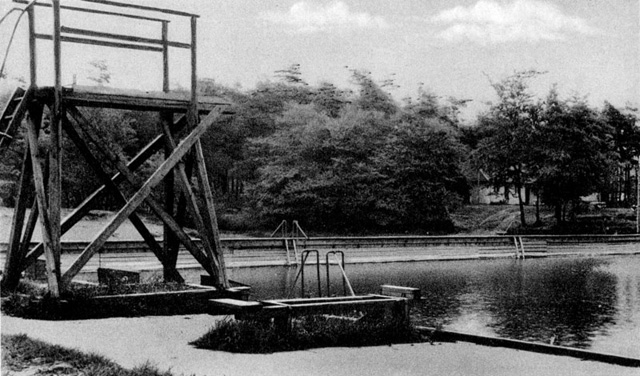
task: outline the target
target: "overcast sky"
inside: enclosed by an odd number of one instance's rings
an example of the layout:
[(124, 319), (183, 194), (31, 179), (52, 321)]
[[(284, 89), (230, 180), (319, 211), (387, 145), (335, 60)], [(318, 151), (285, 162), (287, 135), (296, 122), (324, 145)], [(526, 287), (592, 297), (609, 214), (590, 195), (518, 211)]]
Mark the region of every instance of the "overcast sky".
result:
[[(640, 96), (640, 12), (638, 0), (563, 0), (547, 1), (525, 0), (348, 0), (337, 1), (229, 0), (153, 1), (131, 0), (141, 4), (168, 7), (198, 14), (198, 46), (199, 78), (210, 78), (227, 85), (239, 85), (245, 89), (253, 88), (257, 82), (273, 79), (273, 72), (295, 63), (300, 64), (303, 77), (311, 84), (327, 81), (342, 87), (349, 86), (350, 68), (370, 71), (376, 80), (394, 79), (398, 87), (391, 92), (398, 99), (416, 95), (420, 84), (439, 95), (473, 100), (467, 113), (469, 117), (485, 108), (484, 102), (495, 99), (488, 79), (498, 80), (518, 70), (535, 69), (549, 72), (535, 82), (534, 89), (542, 97), (553, 83), (557, 83), (562, 95), (586, 94), (593, 105), (601, 106), (604, 99), (623, 107), (627, 101), (637, 106)], [(158, 53), (65, 44), (63, 45), (64, 83), (70, 85), (75, 74), (77, 83), (88, 84), (90, 60), (105, 59), (112, 73), (112, 86), (156, 90), (161, 88), (161, 57)], [(124, 34), (129, 33), (157, 38), (160, 34), (160, 26), (67, 11), (62, 16), (62, 24)], [(7, 72), (11, 76), (29, 77), (25, 34), (28, 25), (23, 21), (11, 51)], [(171, 79), (173, 86), (188, 86), (189, 57), (185, 50), (171, 49)], [(40, 85), (50, 84), (51, 41), (38, 41)], [(169, 38), (188, 42), (189, 24), (172, 18)], [(50, 30), (50, 9), (38, 7), (39, 33)], [(3, 54), (14, 17), (0, 25), (0, 47)], [(95, 7), (87, 2), (61, 0), (63, 4)], [(2, 14), (13, 5), (9, 0), (0, 0)]]

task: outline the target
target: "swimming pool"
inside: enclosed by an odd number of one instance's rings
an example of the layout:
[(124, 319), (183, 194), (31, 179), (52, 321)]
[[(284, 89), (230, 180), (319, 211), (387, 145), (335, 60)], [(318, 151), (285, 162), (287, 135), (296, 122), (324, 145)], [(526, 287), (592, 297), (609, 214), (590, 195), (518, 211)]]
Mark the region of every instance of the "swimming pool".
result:
[[(346, 270), (353, 287), (357, 294), (378, 293), (382, 283), (421, 288), (423, 299), (412, 308), (412, 320), (419, 325), (440, 327), (452, 330), (575, 347), (640, 358), (640, 256), (616, 256), (615, 257), (482, 260), (348, 265)], [(230, 269), (230, 278), (252, 286), (253, 299), (285, 298), (292, 289), (296, 268), (269, 267)], [(305, 282), (308, 296), (317, 296), (315, 266), (307, 266)], [(339, 270), (334, 265), (331, 270), (331, 293), (342, 293), (342, 282)], [(327, 295), (323, 265), (321, 269), (323, 295)], [(290, 296), (300, 296), (299, 282)]]

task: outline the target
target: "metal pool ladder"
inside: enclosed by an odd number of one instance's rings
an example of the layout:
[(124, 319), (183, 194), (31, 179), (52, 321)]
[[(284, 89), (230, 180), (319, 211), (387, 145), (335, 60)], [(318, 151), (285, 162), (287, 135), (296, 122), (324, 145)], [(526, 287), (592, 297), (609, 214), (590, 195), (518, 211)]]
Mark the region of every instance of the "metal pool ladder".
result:
[[(316, 280), (318, 293), (318, 297), (322, 297), (322, 293), (320, 271), (320, 254), (318, 250), (314, 249), (301, 251), (300, 258), (300, 262), (296, 276), (291, 288), (291, 289), (287, 295), (290, 296), (296, 286), (298, 279), (301, 279), (301, 297), (305, 298), (305, 280), (304, 276), (306, 263), (310, 255), (315, 255), (316, 269)], [(327, 289), (326, 296), (331, 297), (330, 284), (331, 280), (330, 273), (330, 268), (331, 264), (330, 256), (334, 256), (335, 263), (339, 268), (342, 274), (343, 288), (344, 295), (347, 296), (347, 289), (349, 292), (350, 296), (355, 296), (354, 291), (346, 274), (345, 270), (344, 251), (328, 251), (325, 256), (326, 277)]]

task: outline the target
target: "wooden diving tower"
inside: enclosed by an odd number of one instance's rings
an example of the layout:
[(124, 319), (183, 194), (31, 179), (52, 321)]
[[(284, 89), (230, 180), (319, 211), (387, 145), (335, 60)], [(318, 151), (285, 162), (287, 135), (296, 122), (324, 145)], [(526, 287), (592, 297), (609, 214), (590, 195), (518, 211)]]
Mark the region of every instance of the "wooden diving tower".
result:
[[(59, 297), (73, 279), (126, 219), (130, 220), (162, 265), (166, 281), (184, 281), (176, 268), (179, 246), (184, 246), (207, 272), (217, 287), (227, 289), (228, 285), (213, 199), (200, 139), (210, 126), (224, 116), (228, 103), (216, 98), (199, 98), (197, 92), (196, 46), (197, 15), (179, 11), (107, 0), (82, 0), (97, 6), (90, 8), (61, 5), (61, 0), (53, 0), (49, 3), (14, 0), (27, 13), (29, 22), (30, 86), (25, 90), (18, 88), (5, 107), (0, 119), (0, 156), (17, 133), (20, 126), (26, 124), (27, 146), (24, 154), (17, 201), (14, 212), (2, 282), (3, 289), (13, 290), (17, 287), (23, 271), (44, 253), (49, 292), (52, 297)], [(159, 52), (163, 62), (163, 92), (124, 91), (99, 87), (63, 87), (61, 82), (62, 70), (62, 46), (66, 42)], [(86, 106), (159, 112), (158, 135), (131, 160), (105, 146), (95, 128), (82, 112)], [(61, 162), (61, 143), (63, 131), (83, 155), (103, 184), (65, 218), (61, 219), (61, 184), (64, 168)], [(108, 192), (123, 204), (115, 216), (94, 238), (66, 270), (61, 270), (61, 236), (89, 212), (99, 196)], [(114, 18), (123, 17), (159, 24), (159, 35), (157, 39), (67, 27), (60, 23), (62, 11), (77, 15), (97, 15)], [(189, 93), (173, 93), (169, 91), (169, 48), (189, 48), (191, 59), (191, 85)], [(54, 86), (40, 88), (37, 84), (36, 39), (53, 41)], [(164, 224), (164, 242), (161, 246), (135, 213), (144, 202)], [(172, 42), (168, 36), (170, 17), (185, 17), (191, 21), (191, 43)], [(53, 18), (52, 34), (36, 33), (36, 6), (50, 8)], [(164, 160), (145, 182), (134, 171), (153, 155), (164, 150)], [(184, 232), (185, 209), (192, 216), (202, 241), (200, 247)], [(43, 114), (45, 105), (50, 110), (49, 143), (43, 142)], [(42, 243), (30, 248), (33, 231), (38, 222), (42, 230)], [(155, 198), (150, 191), (162, 183), (164, 187), (164, 203)], [(106, 162), (118, 171), (112, 177), (104, 167)], [(191, 184), (192, 173), (197, 177), (198, 187), (194, 190)], [(30, 203), (31, 191), (35, 191), (34, 203)], [(179, 192), (174, 192), (174, 181), (178, 182)], [(197, 205), (197, 197), (204, 203), (204, 208)], [(24, 217), (31, 206), (29, 218)], [(140, 13), (155, 15), (150, 17)]]

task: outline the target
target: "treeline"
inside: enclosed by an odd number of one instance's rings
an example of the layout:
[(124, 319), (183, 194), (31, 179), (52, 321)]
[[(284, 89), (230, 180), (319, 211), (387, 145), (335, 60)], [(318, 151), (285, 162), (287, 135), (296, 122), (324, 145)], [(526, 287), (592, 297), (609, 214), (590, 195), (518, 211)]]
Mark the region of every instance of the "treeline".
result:
[[(597, 192), (620, 205), (629, 205), (634, 198), (631, 174), (640, 150), (640, 135), (635, 108), (616, 108), (606, 102), (601, 110), (591, 107), (583, 97), (560, 98), (554, 87), (544, 98), (537, 98), (530, 92), (528, 83), (540, 73), (533, 71), (519, 72), (492, 84), (498, 99), (471, 125), (463, 124), (459, 114), (466, 101), (440, 97), (421, 88), (415, 97), (396, 102), (386, 90), (391, 81), (379, 83), (368, 72), (352, 70), (353, 89), (341, 89), (327, 82), (312, 86), (303, 80), (298, 64), (276, 72), (275, 80), (258, 83), (255, 89), (243, 90), (221, 86), (210, 80), (200, 81), (200, 94), (224, 96), (232, 102), (235, 115), (214, 125), (203, 139), (210, 176), (216, 192), (221, 226), (228, 229), (273, 228), (282, 220), (298, 220), (304, 227), (326, 232), (450, 232), (455, 230), (449, 214), (469, 200), (472, 181), (466, 179), (481, 170), (490, 177), (495, 187), (531, 189), (541, 200), (538, 204), (555, 207), (559, 223), (577, 206), (581, 197)], [(100, 109), (86, 111), (112, 148), (130, 158), (158, 132), (157, 114)], [(76, 205), (100, 183), (69, 142), (65, 141), (64, 205), (71, 207)], [(150, 171), (163, 159), (158, 154), (142, 170)], [(104, 209), (117, 208), (108, 198), (101, 203)], [(11, 167), (15, 172), (20, 159), (15, 157)]]

